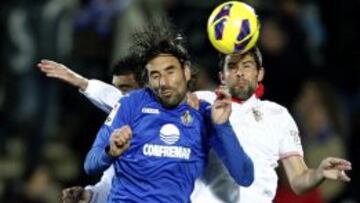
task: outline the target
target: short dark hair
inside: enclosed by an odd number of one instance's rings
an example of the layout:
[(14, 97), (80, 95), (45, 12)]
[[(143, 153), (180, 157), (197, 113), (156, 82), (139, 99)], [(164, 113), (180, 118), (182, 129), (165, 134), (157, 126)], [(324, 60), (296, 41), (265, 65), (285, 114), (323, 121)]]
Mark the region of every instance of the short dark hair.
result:
[(138, 32), (133, 35), (133, 40), (134, 44), (131, 50), (136, 53), (140, 55), (142, 59), (142, 67), (144, 68), (147, 63), (151, 60), (157, 56), (161, 54), (168, 54), (172, 55), (177, 58), (182, 65), (189, 63), (190, 57), (188, 52), (185, 46), (185, 40), (182, 34), (175, 32), (175, 27), (166, 19), (153, 19), (142, 31)]
[[(248, 54), (252, 56), (254, 58), (256, 65), (258, 69), (262, 67), (263, 66), (262, 55), (259, 48), (255, 46), (246, 52), (242, 54), (243, 56)], [(224, 67), (225, 63), (225, 57), (228, 55), (224, 54), (220, 54), (219, 57), (220, 57), (219, 66), (220, 71), (222, 71)]]
[(139, 56), (135, 54), (129, 54), (115, 62), (111, 67), (111, 74), (114, 76), (118, 76), (125, 75), (134, 74), (135, 78), (135, 79), (139, 85), (142, 85), (141, 74), (141, 70), (142, 70)]

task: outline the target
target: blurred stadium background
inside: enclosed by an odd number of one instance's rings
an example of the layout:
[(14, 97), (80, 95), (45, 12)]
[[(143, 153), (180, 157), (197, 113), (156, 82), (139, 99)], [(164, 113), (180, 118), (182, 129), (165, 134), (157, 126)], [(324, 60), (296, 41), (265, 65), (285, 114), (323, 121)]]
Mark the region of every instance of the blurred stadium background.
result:
[[(47, 78), (39, 72), (35, 65), (42, 58), (52, 59), (63, 63), (85, 76), (111, 82), (108, 68), (113, 61), (125, 54), (128, 49), (131, 33), (138, 28), (146, 24), (151, 16), (169, 16), (177, 27), (185, 34), (193, 62), (199, 70), (197, 89), (211, 89), (216, 86), (217, 68), (218, 61), (217, 54), (208, 41), (206, 31), (207, 18), (215, 6), (224, 1), (166, 0), (2, 0), (0, 4), (1, 67), (0, 72), (0, 202), (33, 202), (46, 203), (59, 202), (60, 190), (66, 187), (76, 185), (84, 185), (96, 182), (98, 177), (89, 177), (84, 174), (83, 163), (86, 153), (92, 143), (98, 129), (107, 116), (93, 105), (75, 89), (61, 82)], [(265, 99), (273, 100), (289, 108), (300, 127), (307, 163), (314, 168), (325, 155), (345, 157), (353, 162), (353, 170), (350, 175), (353, 181), (349, 184), (329, 183), (313, 193), (323, 200), (317, 202), (342, 203), (351, 203), (360, 202), (360, 158), (360, 60), (359, 42), (360, 30), (360, 0), (337, 1), (315, 0), (255, 0), (247, 2), (256, 9), (262, 25), (259, 43), (263, 54), (266, 73), (265, 82)], [(316, 202), (309, 197), (305, 197), (300, 200), (282, 199), (281, 194), (276, 202)], [(280, 180), (280, 193), (287, 194), (286, 181)]]

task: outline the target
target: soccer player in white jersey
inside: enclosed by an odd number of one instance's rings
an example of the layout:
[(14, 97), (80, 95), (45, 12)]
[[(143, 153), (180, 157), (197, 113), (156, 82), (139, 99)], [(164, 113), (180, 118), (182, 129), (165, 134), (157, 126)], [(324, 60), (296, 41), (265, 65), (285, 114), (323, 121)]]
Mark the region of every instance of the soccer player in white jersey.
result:
[[(351, 170), (351, 163), (345, 160), (338, 158), (327, 158), (322, 161), (316, 169), (308, 169), (304, 161), (302, 148), (299, 136), (299, 131), (293, 119), (285, 107), (273, 102), (260, 100), (263, 90), (261, 82), (264, 77), (264, 70), (260, 51), (256, 47), (244, 54), (223, 55), (220, 65), (222, 69), (219, 74), (222, 83), (227, 86), (233, 98), (233, 113), (230, 119), (238, 138), (244, 146), (245, 150), (251, 156), (254, 161), (255, 173), (255, 179), (253, 184), (247, 188), (237, 186), (240, 192), (239, 197), (235, 202), (268, 203), (272, 202), (276, 191), (277, 183), (277, 176), (275, 170), (280, 160), (284, 168), (291, 187), (296, 194), (301, 194), (314, 188), (320, 184), (326, 179), (345, 181), (350, 181), (349, 177), (345, 174), (344, 170)], [(226, 173), (210, 179), (209, 186), (215, 192), (201, 195), (199, 194), (198, 199), (193, 202), (213, 202), (213, 198), (209, 201), (205, 198), (210, 197), (214, 194), (222, 194), (223, 183), (230, 179)], [(199, 98), (211, 101), (215, 98), (214, 94), (207, 92), (198, 92)], [(210, 190), (204, 190), (205, 194)]]
[[(223, 169), (222, 165), (215, 159), (210, 159), (210, 164), (202, 182), (197, 181), (200, 189), (194, 191), (192, 198), (193, 203), (239, 202), (244, 203), (270, 203), (274, 197), (277, 185), (277, 176), (275, 170), (280, 160), (284, 168), (290, 184), (295, 193), (301, 194), (319, 185), (327, 179), (346, 181), (351, 179), (343, 172), (351, 169), (351, 163), (345, 160), (337, 158), (325, 158), (316, 169), (308, 169), (303, 159), (303, 153), (297, 127), (293, 119), (286, 108), (273, 102), (261, 100), (263, 88), (261, 82), (264, 76), (261, 54), (257, 47), (243, 54), (226, 55), (222, 57), (220, 77), (223, 84), (227, 86), (233, 98), (233, 113), (230, 118), (235, 131), (245, 150), (254, 161), (255, 173), (255, 179), (253, 184), (247, 188), (237, 186)], [(112, 95), (111, 97), (118, 98), (122, 96), (116, 88), (112, 88), (104, 83), (97, 83), (88, 87), (83, 93), (95, 101), (103, 101), (102, 104), (110, 107), (114, 105), (110, 100), (103, 100), (102, 89), (107, 89), (107, 95)], [(207, 91), (196, 92), (198, 98), (213, 102), (216, 97), (214, 93)]]

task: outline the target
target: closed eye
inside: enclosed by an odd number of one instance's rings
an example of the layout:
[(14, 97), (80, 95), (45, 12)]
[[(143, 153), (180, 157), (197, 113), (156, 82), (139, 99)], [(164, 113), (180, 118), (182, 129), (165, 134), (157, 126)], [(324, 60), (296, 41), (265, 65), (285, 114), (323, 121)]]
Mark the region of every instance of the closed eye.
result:
[(237, 68), (237, 67), (236, 63), (232, 62), (228, 63), (228, 69), (233, 69)]

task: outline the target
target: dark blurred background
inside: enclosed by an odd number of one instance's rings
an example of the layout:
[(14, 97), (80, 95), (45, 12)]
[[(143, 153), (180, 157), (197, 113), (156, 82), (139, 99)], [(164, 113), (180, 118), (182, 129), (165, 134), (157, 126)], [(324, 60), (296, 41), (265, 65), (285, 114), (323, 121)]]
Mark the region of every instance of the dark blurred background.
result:
[[(109, 66), (116, 59), (126, 54), (131, 42), (131, 34), (137, 29), (145, 25), (152, 16), (169, 16), (177, 27), (185, 34), (193, 61), (197, 66), (202, 79), (197, 85), (197, 89), (211, 89), (217, 85), (217, 54), (208, 41), (206, 31), (207, 18), (216, 5), (224, 1), (165, 0), (2, 0), (0, 4), (1, 65), (0, 72), (0, 202), (59, 202), (60, 190), (68, 186), (93, 184), (98, 178), (84, 175), (83, 162), (99, 128), (107, 115), (94, 106), (74, 88), (56, 80), (47, 78), (39, 72), (35, 65), (42, 58), (52, 59), (65, 64), (86, 77), (100, 79), (110, 83)], [(310, 167), (316, 167), (324, 156), (338, 156), (348, 158), (353, 164), (353, 169), (350, 174), (352, 181), (348, 184), (331, 182), (301, 198), (295, 198), (289, 193), (286, 181), (280, 179), (279, 190), (276, 202), (308, 202), (351, 203), (360, 202), (360, 159), (356, 156), (360, 155), (360, 51), (359, 47), (360, 25), (360, 0), (338, 1), (330, 0), (255, 0), (246, 2), (253, 6), (256, 10), (261, 22), (261, 34), (259, 42), (264, 58), (265, 76), (265, 98), (277, 102), (287, 107), (295, 118), (301, 131), (306, 161)]]

